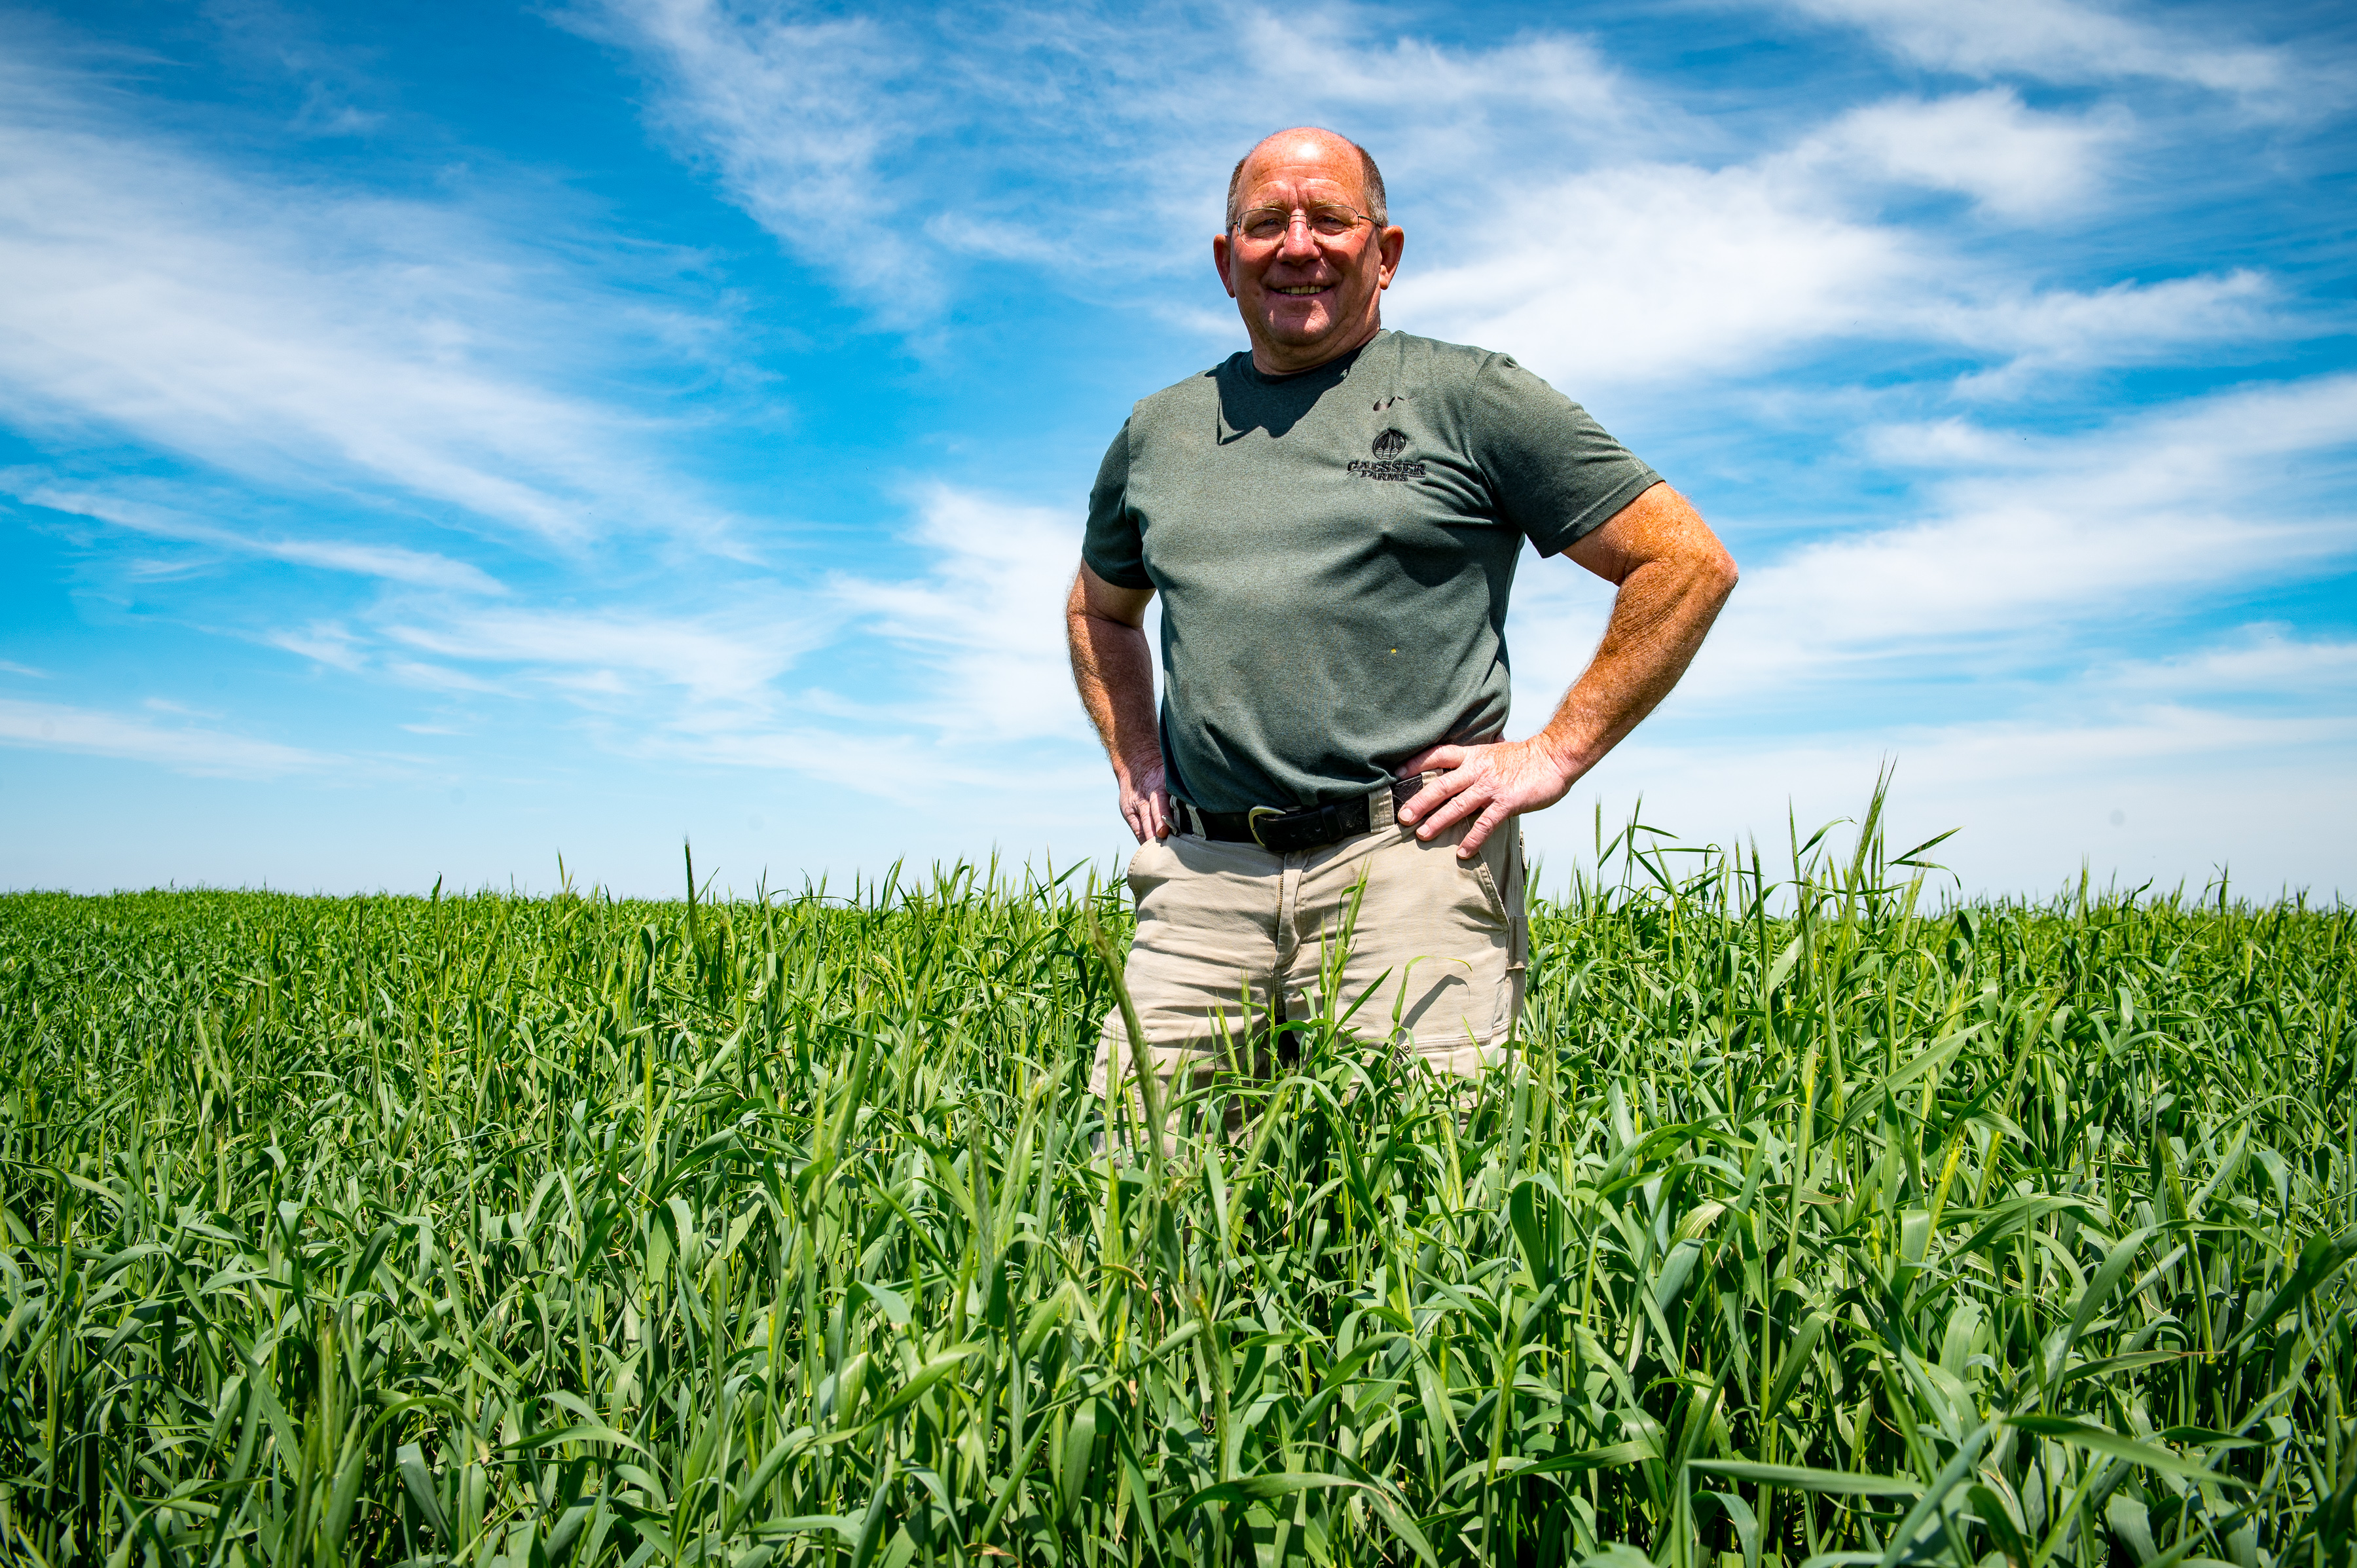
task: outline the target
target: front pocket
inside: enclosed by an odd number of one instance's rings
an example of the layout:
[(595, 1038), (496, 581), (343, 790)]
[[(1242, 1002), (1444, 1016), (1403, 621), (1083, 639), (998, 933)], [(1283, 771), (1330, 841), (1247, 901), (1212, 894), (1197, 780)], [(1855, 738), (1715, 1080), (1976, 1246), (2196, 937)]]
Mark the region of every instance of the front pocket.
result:
[(1508, 922), (1511, 918), (1507, 907), (1488, 863), (1486, 854), (1478, 854), (1470, 863), (1471, 871), (1478, 880), (1491, 914), (1501, 922)]
[[(1491, 914), (1500, 922), (1511, 927), (1518, 923), (1517, 911), (1504, 896), (1504, 885), (1512, 885), (1519, 881), (1516, 872), (1520, 845), (1520, 822), (1518, 818), (1510, 820), (1490, 836), (1469, 867), (1478, 880)], [(1461, 844), (1461, 832), (1455, 835)]]
[(1138, 883), (1147, 859), (1152, 852), (1167, 847), (1164, 840), (1150, 837), (1139, 844), (1127, 865), (1125, 878), (1131, 889), (1134, 898), (1140, 895)]

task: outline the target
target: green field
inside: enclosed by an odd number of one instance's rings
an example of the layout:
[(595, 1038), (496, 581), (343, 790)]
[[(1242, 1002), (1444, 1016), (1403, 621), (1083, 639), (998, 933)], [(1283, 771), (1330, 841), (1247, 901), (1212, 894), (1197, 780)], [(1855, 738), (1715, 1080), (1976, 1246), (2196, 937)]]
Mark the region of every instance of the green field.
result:
[(577, 897), (331, 899), (211, 892), (0, 897), (0, 1561), (60, 1563), (835, 1564), (1423, 1563), (2133, 1564), (2349, 1564), (2357, 1467), (2357, 1130), (2352, 1130), (2355, 910), (2190, 897), (1942, 905), (1914, 867), (1821, 845), (1769, 866), (1621, 836), (1535, 921), (1536, 972), (1519, 1063), (1473, 1091), (1427, 1083), (1321, 1018), (1282, 1078), (1244, 1087), (1242, 1133), (1208, 1100), (1154, 1105), (1170, 1145), (1103, 1123), (1084, 1080), (1125, 919), (1117, 897), (966, 872), (828, 897), (656, 904)]

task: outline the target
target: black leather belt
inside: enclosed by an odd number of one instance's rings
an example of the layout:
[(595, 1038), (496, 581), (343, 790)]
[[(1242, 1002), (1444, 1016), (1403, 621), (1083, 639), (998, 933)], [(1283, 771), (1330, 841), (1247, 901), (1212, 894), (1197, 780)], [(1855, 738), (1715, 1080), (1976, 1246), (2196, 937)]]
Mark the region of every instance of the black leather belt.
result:
[[(1286, 811), (1261, 806), (1236, 812), (1207, 811), (1180, 801), (1182, 826), (1202, 837), (1218, 841), (1254, 843), (1275, 853), (1287, 853), (1318, 846), (1366, 833), (1376, 825), (1372, 793), (1336, 802)], [(1420, 780), (1392, 785), (1394, 821), (1397, 811), (1422, 788)]]

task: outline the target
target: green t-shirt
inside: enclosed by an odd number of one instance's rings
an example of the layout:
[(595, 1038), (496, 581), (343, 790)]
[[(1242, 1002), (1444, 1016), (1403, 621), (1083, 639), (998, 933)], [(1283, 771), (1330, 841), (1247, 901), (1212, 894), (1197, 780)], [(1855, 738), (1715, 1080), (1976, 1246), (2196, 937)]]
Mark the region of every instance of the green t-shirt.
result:
[(1365, 793), (1426, 746), (1495, 740), (1508, 718), (1509, 676), (1502, 630), (1521, 540), (1550, 556), (1609, 520), (1659, 478), (1569, 400), (1503, 355), (1386, 330), (1351, 355), (1296, 376), (1264, 376), (1245, 352), (1138, 403), (1107, 453), (1092, 496), (1082, 558), (1105, 582), (1161, 595), (1162, 747), (1174, 794), (1206, 811), (1306, 806)]

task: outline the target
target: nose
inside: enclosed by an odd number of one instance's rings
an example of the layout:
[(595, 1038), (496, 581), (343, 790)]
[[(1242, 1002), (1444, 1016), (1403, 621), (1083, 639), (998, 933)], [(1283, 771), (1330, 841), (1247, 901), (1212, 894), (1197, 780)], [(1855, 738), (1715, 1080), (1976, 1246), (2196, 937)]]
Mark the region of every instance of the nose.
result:
[(1313, 261), (1321, 253), (1305, 213), (1296, 210), (1288, 222), (1278, 253), (1285, 259), (1297, 262)]

